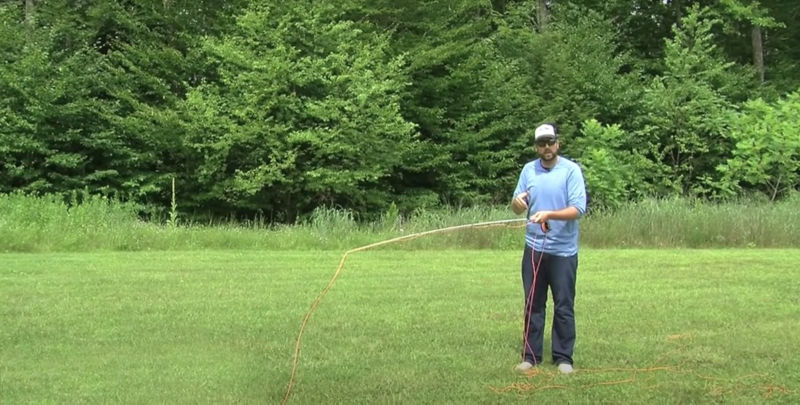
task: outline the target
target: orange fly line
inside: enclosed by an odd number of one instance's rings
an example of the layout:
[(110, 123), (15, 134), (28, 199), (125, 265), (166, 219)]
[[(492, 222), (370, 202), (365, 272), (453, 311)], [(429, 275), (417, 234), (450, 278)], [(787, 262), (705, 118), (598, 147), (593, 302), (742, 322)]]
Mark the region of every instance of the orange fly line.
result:
[(300, 325), (300, 329), (295, 344), (291, 371), (285, 394), (282, 401), (283, 405), (288, 401), (294, 382), (299, 359), (301, 340), (309, 319), (311, 315), (325, 295), (335, 282), (341, 272), (346, 259), (349, 254), (402, 241), (406, 241), (433, 234), (469, 229), (484, 228), (500, 226), (507, 226), (510, 224), (527, 221), (527, 218), (519, 218), (484, 222), (454, 226), (432, 230), (411, 234), (382, 241), (359, 247), (346, 251), (343, 255), (336, 270), (328, 283), (321, 291), (311, 304)]

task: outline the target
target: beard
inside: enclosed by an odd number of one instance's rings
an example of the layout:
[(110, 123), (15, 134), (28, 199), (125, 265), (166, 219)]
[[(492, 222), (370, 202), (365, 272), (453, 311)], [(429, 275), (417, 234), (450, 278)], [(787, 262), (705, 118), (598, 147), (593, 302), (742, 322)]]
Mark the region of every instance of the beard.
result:
[(556, 153), (554, 152), (546, 151), (548, 152), (543, 153), (540, 155), (540, 159), (544, 162), (549, 163), (554, 162), (557, 157)]

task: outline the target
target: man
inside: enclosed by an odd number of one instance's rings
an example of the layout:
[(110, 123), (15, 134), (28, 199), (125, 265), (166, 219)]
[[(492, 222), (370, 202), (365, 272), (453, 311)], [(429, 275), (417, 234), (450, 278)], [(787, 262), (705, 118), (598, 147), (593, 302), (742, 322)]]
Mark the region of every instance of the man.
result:
[(578, 261), (578, 218), (584, 214), (586, 209), (585, 183), (581, 169), (576, 163), (558, 155), (559, 142), (555, 126), (551, 124), (544, 124), (535, 129), (534, 142), (539, 158), (526, 164), (522, 169), (511, 204), (514, 213), (519, 214), (525, 212), (529, 219), (525, 237), (526, 244), (521, 265), (525, 301), (522, 362), (515, 368), (523, 373), (542, 362), (543, 334), (548, 285), (553, 296), (554, 316), (551, 334), (552, 359), (561, 373), (570, 374), (573, 370), (573, 352), (576, 335), (574, 317), (574, 307), (576, 276)]

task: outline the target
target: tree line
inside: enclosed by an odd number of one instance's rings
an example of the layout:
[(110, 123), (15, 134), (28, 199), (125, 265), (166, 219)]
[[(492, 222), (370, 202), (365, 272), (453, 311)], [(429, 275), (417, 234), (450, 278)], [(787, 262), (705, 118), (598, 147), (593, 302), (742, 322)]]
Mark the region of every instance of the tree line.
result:
[(797, 190), (800, 183), (800, 39), (800, 3), (775, 0), (611, 0), (449, 0), (336, 0), (332, 2), (240, 0), (3, 0), (0, 11), (0, 193), (64, 194), (80, 191), (134, 201), (153, 212), (169, 208), (174, 178), (179, 211), (192, 217), (261, 217), (289, 223), (321, 206), (349, 209), (367, 218), (395, 208), (405, 212), (439, 206), (507, 203), (522, 164), (536, 157), (531, 143), (532, 129), (544, 121), (558, 124), (564, 154), (582, 164), (592, 207), (612, 207), (644, 197), (688, 196), (714, 200), (754, 194), (773, 200)]

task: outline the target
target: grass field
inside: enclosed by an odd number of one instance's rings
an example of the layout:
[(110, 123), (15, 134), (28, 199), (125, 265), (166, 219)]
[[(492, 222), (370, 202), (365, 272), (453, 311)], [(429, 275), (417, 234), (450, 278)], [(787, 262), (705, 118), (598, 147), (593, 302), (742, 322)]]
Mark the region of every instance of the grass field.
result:
[[(800, 403), (800, 269), (800, 250), (737, 249), (723, 250), (582, 250), (578, 274), (576, 374), (561, 377), (549, 363), (530, 376), (515, 374), (521, 331), (522, 294), (519, 282), (519, 250), (371, 251), (351, 254), (339, 279), (310, 318), (304, 338), (294, 387), (288, 403), (592, 403)], [(0, 403), (279, 403), (286, 391), (299, 324), (313, 299), (331, 278), (342, 251), (208, 251), (0, 254)]]

